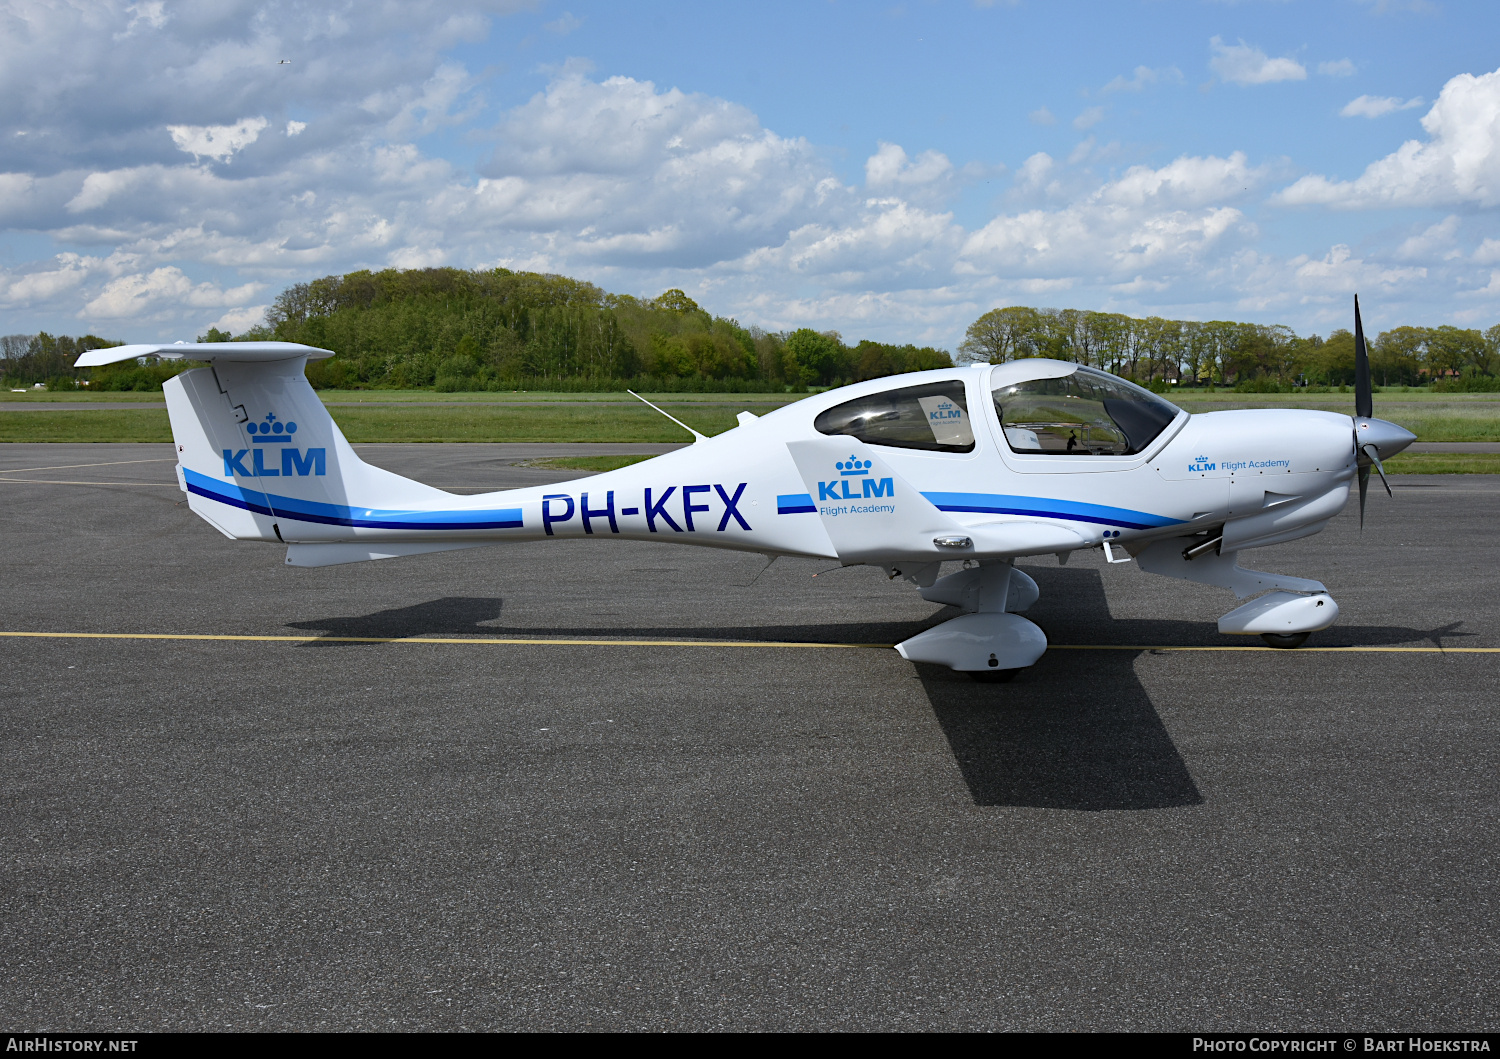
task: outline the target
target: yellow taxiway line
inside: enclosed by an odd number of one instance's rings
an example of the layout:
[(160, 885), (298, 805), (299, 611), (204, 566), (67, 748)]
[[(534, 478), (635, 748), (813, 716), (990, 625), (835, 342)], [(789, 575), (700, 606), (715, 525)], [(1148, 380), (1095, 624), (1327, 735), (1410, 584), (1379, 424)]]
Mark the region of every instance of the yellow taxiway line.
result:
[[(771, 641), (662, 639), (445, 637), (353, 637), (349, 636), (53, 632), (29, 631), (0, 631), (0, 638), (260, 642), (301, 644), (322, 642), (343, 643), (385, 643), (480, 646), (551, 646), (828, 649), (892, 649), (893, 643), (832, 643)], [(1442, 654), (1500, 654), (1500, 647), (1382, 646), (1305, 646), (1289, 650), (1257, 645), (1224, 645), (1190, 646), (1179, 645), (1051, 644), (1048, 650), (1164, 652), (1389, 653)]]

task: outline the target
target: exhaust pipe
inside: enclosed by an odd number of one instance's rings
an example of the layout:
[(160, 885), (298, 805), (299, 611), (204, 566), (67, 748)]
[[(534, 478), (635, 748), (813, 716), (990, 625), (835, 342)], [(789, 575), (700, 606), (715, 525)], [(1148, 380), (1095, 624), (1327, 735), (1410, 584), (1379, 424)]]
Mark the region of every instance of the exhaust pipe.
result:
[(1204, 554), (1211, 550), (1218, 554), (1223, 538), (1222, 532), (1201, 543), (1184, 549), (1182, 554), (1184, 561), (1191, 561), (1200, 555)]

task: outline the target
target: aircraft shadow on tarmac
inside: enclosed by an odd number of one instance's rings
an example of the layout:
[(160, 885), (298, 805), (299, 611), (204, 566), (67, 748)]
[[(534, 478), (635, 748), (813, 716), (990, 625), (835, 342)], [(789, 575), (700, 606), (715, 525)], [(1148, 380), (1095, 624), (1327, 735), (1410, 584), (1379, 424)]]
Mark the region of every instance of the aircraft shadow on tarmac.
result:
[(340, 642), (337, 638), (402, 638), (432, 636), (494, 636), (498, 630), (481, 623), (497, 621), (502, 611), (502, 599), (486, 597), (444, 597), (406, 607), (388, 609), (364, 615), (337, 617), (286, 623), (289, 627), (315, 632), (328, 639), (314, 639), (307, 646), (317, 647), (360, 646)]
[[(917, 673), (976, 805), (1093, 810), (1162, 809), (1198, 805), (1204, 801), (1134, 668), (1139, 650), (1053, 651), (1009, 684), (982, 684), (939, 666), (917, 665)], [(832, 643), (894, 643), (955, 614), (947, 607), (923, 622), (691, 627), (500, 627), (503, 600), (490, 597), (446, 597), (369, 614), (287, 623), (292, 627), (336, 637), (400, 638), (434, 636), (545, 638), (623, 637)], [(1102, 581), (1097, 569), (1027, 568), (1041, 588), (1041, 600), (1028, 612), (1055, 644), (1178, 645), (1245, 644), (1244, 638), (1221, 637), (1212, 621), (1110, 619)], [(1372, 626), (1338, 627), (1321, 635), (1323, 643), (1371, 645), (1442, 641), (1463, 636), (1456, 623), (1433, 630)], [(361, 646), (329, 639), (314, 639), (308, 647)]]
[[(1204, 800), (1133, 667), (1138, 651), (1051, 652), (1008, 684), (981, 684), (941, 666), (916, 666), (933, 710), (976, 805), (1066, 809), (1091, 811), (1163, 809), (1199, 805)], [(1099, 572), (1087, 569), (1031, 568), (1043, 595), (1028, 613), (1057, 643), (1132, 642), (1097, 635), (1111, 623)], [(1176, 623), (1190, 628), (1172, 630), (1176, 638), (1155, 642), (1180, 643), (1185, 633), (1200, 642), (1204, 633), (1192, 623)]]

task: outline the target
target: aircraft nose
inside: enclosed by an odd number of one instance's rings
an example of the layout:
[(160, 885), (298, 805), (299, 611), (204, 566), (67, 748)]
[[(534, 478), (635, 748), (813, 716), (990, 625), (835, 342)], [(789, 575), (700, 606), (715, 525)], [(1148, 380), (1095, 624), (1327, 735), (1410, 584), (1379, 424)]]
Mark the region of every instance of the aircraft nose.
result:
[(1368, 444), (1374, 446), (1381, 461), (1388, 459), (1407, 448), (1417, 438), (1414, 434), (1394, 423), (1380, 419), (1365, 417), (1355, 417), (1355, 451), (1362, 452)]

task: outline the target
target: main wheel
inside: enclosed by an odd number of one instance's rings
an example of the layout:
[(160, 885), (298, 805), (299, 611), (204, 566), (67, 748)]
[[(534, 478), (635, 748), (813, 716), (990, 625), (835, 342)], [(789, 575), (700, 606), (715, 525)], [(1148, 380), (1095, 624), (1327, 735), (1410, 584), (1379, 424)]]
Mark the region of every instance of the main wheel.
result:
[(1287, 634), (1265, 633), (1261, 635), (1265, 643), (1271, 647), (1281, 649), (1291, 649), (1301, 646), (1308, 638), (1311, 633), (1305, 632)]
[(984, 683), (1007, 683), (1013, 680), (1022, 669), (994, 669), (975, 671), (969, 671), (969, 674), (974, 681)]

